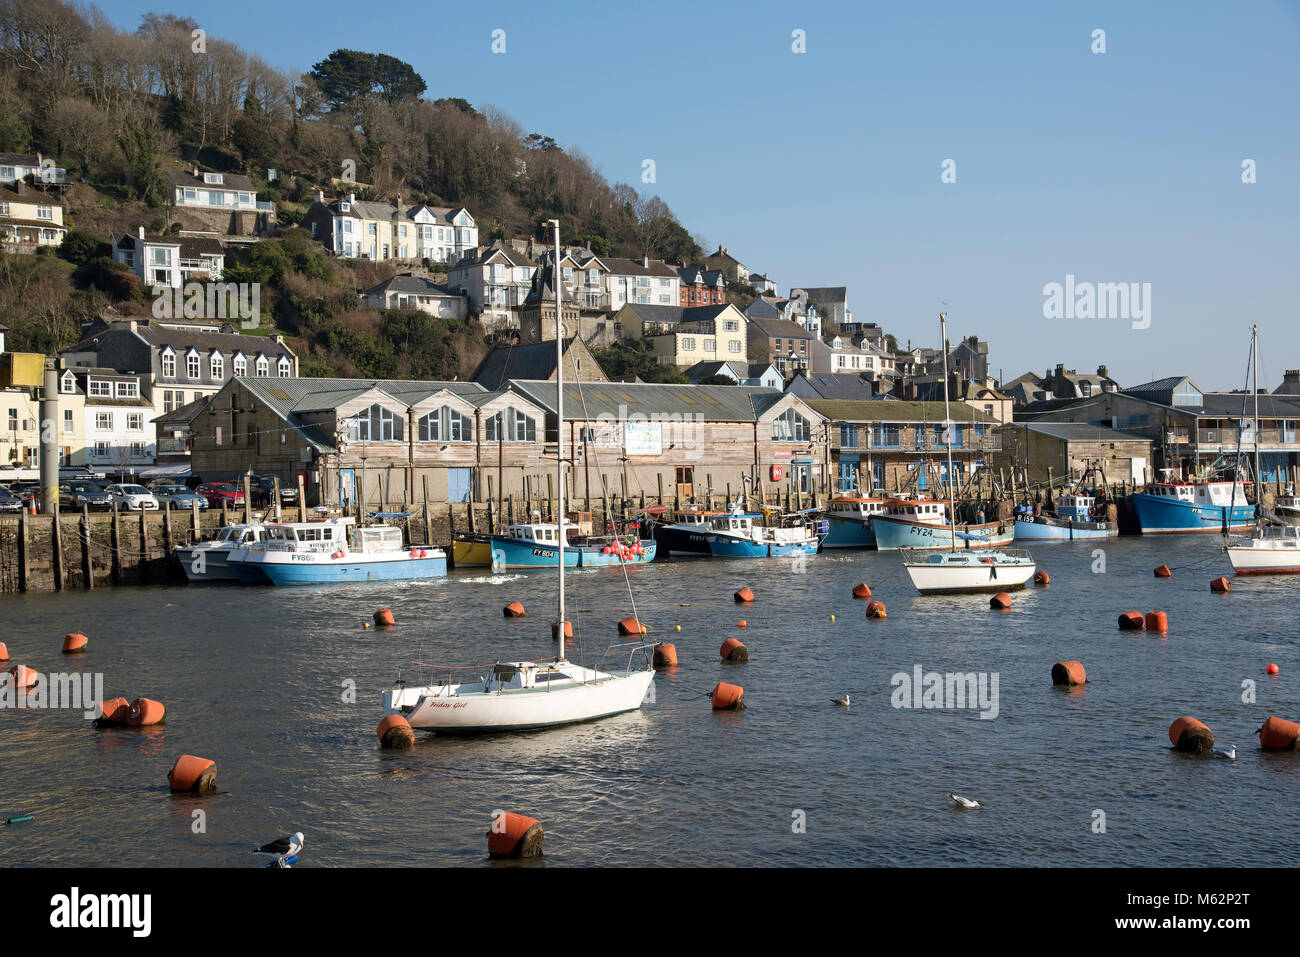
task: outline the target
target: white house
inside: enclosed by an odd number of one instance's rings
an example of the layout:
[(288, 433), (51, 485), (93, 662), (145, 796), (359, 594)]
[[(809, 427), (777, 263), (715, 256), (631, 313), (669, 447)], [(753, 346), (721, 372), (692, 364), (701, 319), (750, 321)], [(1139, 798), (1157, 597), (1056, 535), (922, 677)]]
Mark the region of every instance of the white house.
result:
[(23, 180), (26, 176), (33, 175), (38, 182), (49, 183), (67, 183), (66, 169), (54, 166), (52, 161), (38, 153), (34, 154), (0, 153), (0, 183), (12, 183)]
[(205, 209), (223, 209), (233, 211), (272, 211), (273, 203), (258, 200), (255, 186), (248, 177), (235, 173), (202, 172), (195, 168), (191, 171), (170, 171), (168, 175), (171, 191), (171, 204), (180, 207), (197, 207)]
[(154, 463), (156, 452), (156, 431), (152, 421), (156, 414), (149, 399), (142, 394), (141, 377), (108, 369), (79, 369), (72, 370), (75, 385), (61, 384), (61, 392), (71, 395), (78, 393), (84, 396), (84, 418), (82, 432), (85, 449), (85, 464), (95, 470), (112, 471), (137, 469)]
[(62, 205), (41, 190), (33, 188), (22, 182), (16, 182), (11, 185), (0, 185), (0, 246), (8, 247), (12, 251), (33, 252), (42, 247), (55, 247), (61, 244), (67, 233)]
[(448, 289), (467, 297), (472, 311), (478, 314), (489, 329), (499, 330), (518, 326), (517, 311), (529, 294), (537, 264), (525, 254), (496, 242), (488, 248), (475, 250), (458, 261), (448, 269)]
[(382, 309), (417, 309), (438, 317), (463, 320), (468, 312), (468, 298), (464, 295), (455, 293), (445, 287), (437, 285), (427, 278), (404, 274), (393, 277), (362, 292), (363, 303), (369, 308)]
[(841, 335), (830, 335), (816, 340), (813, 344), (811, 372), (816, 373), (869, 373), (873, 379), (886, 370), (888, 358), (884, 352), (872, 346), (867, 340), (860, 338), (854, 339)]
[(474, 250), (478, 243), (478, 227), (466, 208), (442, 208), (423, 205), (403, 206), (400, 196), (391, 204), (359, 200), (351, 193), (340, 199), (328, 200), (319, 191), (315, 201), (302, 220), (302, 225), (334, 255), (347, 258), (365, 258), (382, 261), (424, 259), (440, 262), (455, 262)]
[(126, 234), (112, 241), (113, 259), (127, 266), (147, 286), (163, 286), (169, 288), (180, 288), (188, 281), (220, 281), (224, 268), (224, 249), (219, 241), (211, 238), (147, 236), (141, 226), (136, 234)]
[(415, 257), (442, 263), (454, 263), (478, 246), (479, 228), (466, 208), (445, 208), (420, 205), (411, 208), (406, 214), (414, 226)]
[(608, 270), (607, 283), (610, 311), (617, 311), (627, 304), (678, 306), (680, 302), (680, 288), (681, 278), (677, 270), (660, 261), (652, 261), (644, 257), (640, 261), (625, 259), (606, 258), (602, 261)]

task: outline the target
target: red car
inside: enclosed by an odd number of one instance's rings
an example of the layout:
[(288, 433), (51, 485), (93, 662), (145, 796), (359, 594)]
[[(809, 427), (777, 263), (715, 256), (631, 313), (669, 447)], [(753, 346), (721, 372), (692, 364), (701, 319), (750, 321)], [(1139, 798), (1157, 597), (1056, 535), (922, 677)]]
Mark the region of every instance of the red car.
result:
[(231, 483), (210, 483), (201, 485), (196, 489), (196, 493), (207, 499), (210, 508), (220, 508), (223, 502), (228, 506), (242, 506), (244, 502), (244, 495), (242, 489)]

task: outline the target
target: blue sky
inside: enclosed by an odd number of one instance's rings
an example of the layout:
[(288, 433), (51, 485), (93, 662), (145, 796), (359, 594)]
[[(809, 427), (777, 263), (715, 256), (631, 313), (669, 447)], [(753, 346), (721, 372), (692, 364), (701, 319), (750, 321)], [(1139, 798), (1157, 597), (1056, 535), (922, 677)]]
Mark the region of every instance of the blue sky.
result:
[[(1273, 389), (1287, 368), (1300, 368), (1296, 294), (1300, 267), (1300, 0), (1237, 3), (841, 3), (435, 4), (401, 1), (370, 5), (330, 1), (114, 2), (101, 5), (120, 29), (133, 29), (148, 9), (191, 16), (212, 35), (234, 41), (280, 68), (304, 71), (337, 47), (385, 52), (410, 62), (429, 84), (428, 96), (456, 96), (504, 111), (520, 123), (590, 157), (607, 178), (661, 194), (689, 230), (776, 279), (784, 294), (791, 285), (846, 285), (855, 318), (878, 322), (904, 343), (937, 343), (937, 312), (947, 308), (951, 340), (974, 333), (989, 341), (992, 371), (1011, 377), (1063, 363), (1081, 371), (1105, 364), (1124, 386), (1162, 375), (1188, 374), (1207, 390), (1241, 387), (1251, 322), (1261, 326), (1261, 384)], [(1079, 282), (1151, 282), (1151, 326), (1140, 330), (1124, 319), (1045, 319), (1043, 287), (1069, 274)], [(655, 160), (657, 182), (641, 184), (642, 160)], [(490, 52), (495, 29), (506, 31), (506, 54)], [(1244, 159), (1256, 161), (1256, 183), (1241, 182)], [(1091, 52), (1093, 30), (1105, 30), (1106, 53)], [(956, 183), (941, 183), (941, 163), (956, 163)], [(805, 31), (806, 53), (792, 53), (792, 31)]]

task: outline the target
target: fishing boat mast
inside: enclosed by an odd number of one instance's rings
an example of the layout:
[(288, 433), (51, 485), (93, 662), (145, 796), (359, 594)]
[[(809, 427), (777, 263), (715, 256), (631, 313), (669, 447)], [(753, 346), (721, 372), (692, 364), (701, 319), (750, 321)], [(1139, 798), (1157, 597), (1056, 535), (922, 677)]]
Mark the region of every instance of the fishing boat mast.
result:
[(955, 537), (955, 526), (956, 520), (953, 494), (952, 424), (949, 403), (948, 358), (946, 331), (946, 313), (940, 312), (941, 328), (941, 343), (943, 354), (944, 399), (945, 411), (944, 430), (943, 437), (947, 452), (948, 515), (950, 528), (952, 552), (956, 552)]
[(564, 495), (565, 489), (563, 443), (564, 416), (563, 395), (563, 334), (561, 304), (562, 300), (561, 283), (559, 220), (553, 219), (548, 221), (554, 231), (555, 254), (552, 271), (555, 295), (555, 308), (557, 371), (556, 375), (557, 391), (557, 510), (559, 587), (558, 592), (558, 640), (559, 650), (556, 661), (565, 662), (566, 631), (564, 558), (566, 541), (564, 522), (565, 510)]
[(1257, 324), (1252, 324), (1252, 348), (1253, 370), (1254, 414), (1253, 432), (1254, 436), (1254, 478), (1256, 501), (1255, 511), (1258, 525), (1262, 520), (1263, 512), (1262, 497), (1263, 493), (1262, 476), (1260, 470), (1259, 437), (1260, 422), (1259, 417), (1258, 356), (1258, 347)]

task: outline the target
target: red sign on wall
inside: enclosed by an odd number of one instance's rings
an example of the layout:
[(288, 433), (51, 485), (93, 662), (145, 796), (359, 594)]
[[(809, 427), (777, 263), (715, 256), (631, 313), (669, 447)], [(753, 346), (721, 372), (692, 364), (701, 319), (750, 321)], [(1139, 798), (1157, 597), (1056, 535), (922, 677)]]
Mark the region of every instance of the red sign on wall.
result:
[(780, 482), (783, 477), (783, 469), (781, 465), (775, 465), (775, 464), (770, 467), (770, 480), (773, 482)]

